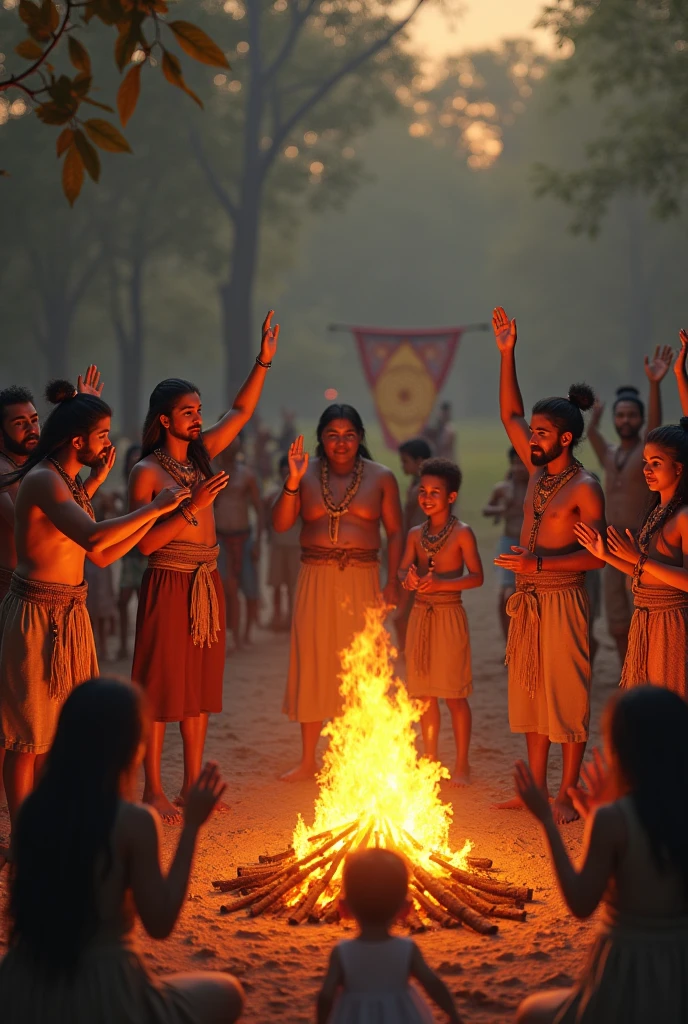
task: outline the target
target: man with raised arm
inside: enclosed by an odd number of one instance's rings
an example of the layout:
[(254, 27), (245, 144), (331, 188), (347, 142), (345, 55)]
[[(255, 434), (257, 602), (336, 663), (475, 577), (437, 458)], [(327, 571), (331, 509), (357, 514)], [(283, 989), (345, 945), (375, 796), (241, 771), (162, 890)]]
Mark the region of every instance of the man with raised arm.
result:
[[(554, 816), (561, 824), (578, 818), (568, 791), (576, 786), (588, 736), (590, 705), (589, 608), (584, 573), (604, 563), (580, 547), (573, 530), (579, 521), (604, 531), (604, 499), (600, 485), (575, 458), (573, 452), (585, 429), (581, 410), (592, 407), (595, 395), (587, 385), (574, 385), (566, 398), (554, 397), (537, 401), (527, 423), (515, 368), (516, 322), (499, 306), (493, 313), (493, 329), (501, 357), (500, 390), (500, 416), (513, 446), (529, 472), (520, 545), (495, 559), (495, 564), (516, 573), (516, 591), (506, 604), (510, 622), (506, 659), (509, 671), (509, 716), (512, 732), (525, 733), (531, 770), (539, 786), (547, 791), (547, 762), (551, 742), (563, 744), (563, 773), (560, 789), (553, 803)], [(498, 805), (502, 808), (521, 807), (518, 799)]]
[[(670, 368), (673, 354), (671, 347), (657, 347), (653, 358), (645, 357), (645, 372), (650, 383), (647, 425), (645, 429), (645, 407), (637, 389), (630, 386), (617, 388), (612, 412), (614, 426), (619, 439), (618, 444), (609, 444), (598, 429), (604, 408), (599, 400), (595, 402), (588, 428), (588, 438), (605, 473), (606, 520), (623, 534), (627, 528), (634, 532), (640, 528), (648, 505), (649, 494), (643, 471), (644, 440), (647, 434), (662, 423), (660, 383)], [(622, 665), (626, 654), (630, 624), (633, 613), (633, 599), (625, 574), (609, 563), (604, 570), (604, 596), (608, 631), (615, 641)]]
[[(209, 714), (221, 712), (225, 651), (225, 608), (223, 588), (217, 568), (218, 550), (213, 503), (229, 480), (225, 471), (214, 474), (210, 463), (233, 442), (255, 412), (267, 373), (277, 348), (279, 325), (272, 326), (272, 310), (263, 323), (261, 349), (255, 365), (228, 413), (204, 432), (199, 389), (188, 380), (165, 379), (153, 390), (144, 426), (141, 458), (132, 471), (129, 487), (130, 508), (139, 508), (172, 483), (191, 488), (191, 500), (152, 530), (139, 545), (139, 550), (150, 559), (140, 590), (132, 677), (146, 689), (152, 722), (144, 764), (145, 774), (144, 801), (152, 805), (166, 822), (181, 822), (180, 808), (201, 769)], [(184, 780), (174, 805), (167, 797), (162, 788), (161, 763), (166, 723), (179, 721), (184, 753)]]
[(8, 592), (0, 608), (0, 743), (5, 749), (4, 780), (12, 824), (22, 800), (33, 789), (34, 777), (51, 745), (61, 707), (74, 686), (98, 674), (93, 634), (85, 605), (84, 561), (86, 556), (99, 565), (112, 564), (140, 540), (158, 516), (175, 508), (188, 493), (183, 489), (167, 490), (134, 514), (98, 523), (94, 522), (90, 498), (78, 475), (85, 465), (93, 469), (112, 464), (114, 453), (109, 438), (111, 410), (96, 394), (79, 394), (67, 381), (54, 381), (47, 387), (46, 398), (56, 406), (44, 426), (37, 443), (23, 465), (0, 480), (0, 487), (21, 483), (15, 499), (15, 534), (17, 561)]
[[(302, 737), (302, 761), (281, 778), (290, 782), (310, 778), (316, 773), (316, 750), (324, 719), (334, 718), (340, 710), (339, 676), (341, 672), (341, 652), (351, 644), (354, 634), (364, 628), (366, 609), (384, 603), (396, 607), (399, 595), (398, 572), (403, 546), (402, 512), (398, 485), (392, 471), (373, 461), (365, 444), (365, 430), (359, 413), (352, 406), (335, 404), (325, 409), (318, 422), (316, 457), (310, 463), (301, 435), (289, 450), (289, 474), (273, 507), (272, 520), (276, 533), (288, 531), (301, 515), (301, 569), (297, 584), (292, 621), (290, 664), (283, 709), (290, 719), (300, 722)], [(387, 534), (387, 584), (381, 593), (379, 555), (381, 525)]]

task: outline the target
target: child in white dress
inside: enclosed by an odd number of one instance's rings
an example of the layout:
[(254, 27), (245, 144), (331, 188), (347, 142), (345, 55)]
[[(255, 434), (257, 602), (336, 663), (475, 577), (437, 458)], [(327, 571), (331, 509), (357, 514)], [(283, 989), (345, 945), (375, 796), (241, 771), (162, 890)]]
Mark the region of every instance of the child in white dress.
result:
[(390, 928), (407, 904), (408, 876), (404, 861), (393, 852), (383, 849), (365, 849), (347, 857), (343, 873), (344, 909), (355, 918), (359, 927), (359, 936), (355, 939), (340, 942), (331, 953), (327, 974), (318, 997), (316, 1024), (433, 1024), (433, 1018), (429, 1008), (409, 981), (414, 978), (453, 1024), (462, 1024), (450, 992), (444, 983), (426, 964), (419, 949), (411, 939), (391, 936)]

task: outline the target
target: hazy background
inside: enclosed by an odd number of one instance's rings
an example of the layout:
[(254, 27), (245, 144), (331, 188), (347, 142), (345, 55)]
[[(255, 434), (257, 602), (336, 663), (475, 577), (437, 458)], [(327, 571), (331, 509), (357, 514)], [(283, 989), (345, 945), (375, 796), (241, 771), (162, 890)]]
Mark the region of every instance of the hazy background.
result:
[[(367, 80), (312, 119), (317, 142), (304, 142), (305, 123), (292, 134), (298, 157), (282, 156), (265, 190), (252, 312), (253, 336), (232, 341), (256, 353), (262, 314), (272, 306), (282, 327), (279, 355), (267, 383), (259, 413), (277, 427), (282, 407), (297, 409), (303, 427), (311, 427), (331, 387), (372, 421), (374, 409), (350, 335), (328, 332), (330, 322), (409, 327), (488, 321), (495, 303), (519, 319), (519, 369), (526, 401), (565, 390), (575, 380), (586, 379), (608, 399), (619, 384), (643, 384), (642, 355), (657, 343), (673, 343), (684, 318), (685, 239), (682, 222), (653, 222), (642, 199), (616, 200), (597, 240), (570, 234), (571, 212), (553, 200), (534, 197), (533, 168), (538, 161), (575, 168), (599, 122), (598, 108), (581, 81), (573, 83), (570, 103), (561, 105), (550, 67), (564, 59), (544, 30), (533, 27), (542, 6), (534, 0), (472, 0), (450, 10), (440, 5), (422, 10), (403, 44), (383, 103)], [(240, 125), (246, 57), (241, 52), (242, 24), (231, 3), (210, 8), (182, 0), (179, 16), (202, 23), (228, 53), (233, 71), (224, 77), (205, 67), (188, 68), (188, 78), (206, 104), (203, 112), (153, 74), (146, 78), (141, 103), (126, 131), (135, 155), (104, 156), (101, 184), (87, 183), (73, 211), (61, 195), (52, 131), (18, 109), (0, 110), (0, 163), (11, 175), (0, 182), (2, 384), (26, 383), (39, 393), (47, 377), (60, 373), (73, 377), (89, 359), (101, 365), (115, 412), (115, 434), (142, 417), (150, 388), (166, 375), (191, 377), (201, 387), (209, 420), (228, 406), (227, 356), (220, 298), (233, 262), (231, 225), (198, 158), (201, 151), (229, 189), (241, 157)], [(465, 334), (442, 396), (453, 400), (463, 458), (480, 449), (481, 436), (500, 467), (504, 440), (496, 421), (498, 359), (491, 333)], [(9, 50), (21, 36), (12, 0), (0, 8), (0, 48)], [(112, 40), (92, 37), (92, 56), (110, 62)], [(664, 384), (666, 416), (678, 416), (673, 376)], [(102, 71), (103, 92), (112, 94), (115, 75)], [(377, 441), (376, 455), (394, 460)]]

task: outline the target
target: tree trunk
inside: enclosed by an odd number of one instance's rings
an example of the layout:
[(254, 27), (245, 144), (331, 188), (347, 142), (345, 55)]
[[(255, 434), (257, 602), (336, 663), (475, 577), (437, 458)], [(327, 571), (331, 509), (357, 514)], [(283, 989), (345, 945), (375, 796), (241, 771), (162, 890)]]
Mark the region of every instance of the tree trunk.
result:
[(253, 314), (253, 290), (257, 271), (261, 189), (259, 184), (254, 181), (244, 193), (234, 235), (232, 264), (228, 281), (220, 287), (221, 317), (221, 327), (226, 363), (225, 371), (226, 389), (225, 401), (231, 403), (250, 371), (253, 355), (258, 353), (257, 339), (254, 335)]
[(128, 288), (127, 302), (129, 315), (129, 330), (122, 333), (119, 338), (120, 358), (120, 398), (121, 428), (126, 437), (133, 442), (140, 440), (142, 424), (141, 407), (142, 376), (144, 345), (144, 328), (142, 298), (144, 257), (143, 253), (138, 253), (132, 262)]

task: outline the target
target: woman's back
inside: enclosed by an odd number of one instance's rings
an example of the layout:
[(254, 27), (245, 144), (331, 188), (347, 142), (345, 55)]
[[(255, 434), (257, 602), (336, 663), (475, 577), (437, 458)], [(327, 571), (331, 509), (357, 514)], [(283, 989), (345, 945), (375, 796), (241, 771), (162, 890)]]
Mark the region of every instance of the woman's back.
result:
[(128, 829), (135, 826), (137, 816), (148, 811), (122, 800), (119, 802), (110, 841), (111, 857), (109, 864), (104, 863), (102, 859), (98, 866), (96, 876), (96, 902), (98, 921), (95, 941), (114, 941), (127, 940), (135, 922), (135, 909), (133, 896), (130, 886), (129, 874), (125, 850), (125, 836)]
[(685, 917), (688, 913), (685, 885), (681, 874), (672, 867), (661, 871), (652, 853), (649, 838), (639, 818), (632, 796), (625, 796), (614, 803), (623, 816), (627, 834), (626, 847), (617, 867), (613, 884), (607, 898), (608, 905), (622, 914), (643, 917)]

